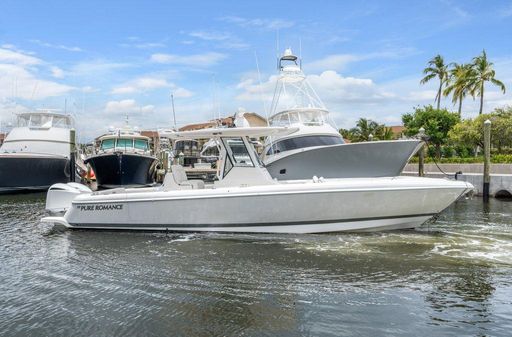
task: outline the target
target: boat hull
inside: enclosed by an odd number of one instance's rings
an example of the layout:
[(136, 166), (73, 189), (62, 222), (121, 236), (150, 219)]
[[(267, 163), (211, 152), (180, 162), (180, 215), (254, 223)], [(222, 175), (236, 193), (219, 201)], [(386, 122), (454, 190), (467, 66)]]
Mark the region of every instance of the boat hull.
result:
[[(315, 233), (349, 231), (364, 231), (415, 228), (448, 206), (471, 188), (471, 184), (424, 178), (417, 183), (407, 184), (407, 182), (418, 182), (417, 178), (398, 178), (398, 183), (393, 184), (393, 177), (374, 183), (367, 178), (362, 186), (351, 181), (338, 183), (297, 184), (257, 187), (163, 192), (124, 193), (120, 191), (107, 195), (77, 196), (63, 218), (51, 218), (53, 222), (59, 222), (70, 228), (188, 231), (241, 232), (264, 233)], [(436, 183), (433, 187), (428, 185), (428, 180)]]
[(157, 158), (138, 154), (133, 154), (118, 152), (113, 153), (102, 154), (87, 158), (84, 162), (91, 165), (96, 177), (97, 184), (99, 188), (113, 188), (121, 186), (140, 186), (154, 183), (153, 175)]
[(395, 141), (383, 141), (354, 143), (301, 149), (288, 154), (284, 153), (269, 158), (265, 161), (266, 167), (272, 177), (281, 180), (309, 179), (314, 176), (328, 178), (388, 177), (400, 175), (411, 156), (417, 152), (421, 145), (421, 140), (399, 140)]
[(69, 182), (69, 159), (60, 156), (33, 154), (2, 154), (0, 157), (0, 193), (5, 194), (47, 190), (52, 184)]

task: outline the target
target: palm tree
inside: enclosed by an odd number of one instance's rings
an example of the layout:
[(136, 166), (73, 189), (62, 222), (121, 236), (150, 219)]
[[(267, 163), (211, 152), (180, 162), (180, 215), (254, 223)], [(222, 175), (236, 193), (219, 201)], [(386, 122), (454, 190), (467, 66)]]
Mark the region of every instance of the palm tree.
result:
[[(357, 123), (355, 127), (349, 130), (351, 136), (350, 139), (352, 141), (358, 142), (370, 140), (372, 138), (377, 140), (382, 132), (382, 128), (383, 126), (372, 120), (364, 118), (360, 118)], [(372, 137), (369, 136), (372, 135)]]
[(459, 103), (458, 110), (459, 117), (461, 116), (462, 102), (468, 93), (470, 93), (474, 76), (474, 71), (471, 64), (462, 64), (452, 63), (452, 67), (449, 71), (449, 76), (446, 87), (443, 93), (445, 97), (449, 95), (453, 92), (452, 100), (453, 104)]
[(495, 71), (493, 68), (493, 63), (488, 61), (485, 50), (483, 50), (481, 55), (473, 58), (473, 62), (474, 76), (471, 81), (471, 87), (472, 85), (471, 94), (476, 95), (480, 97), (480, 107), (479, 114), (482, 114), (483, 106), (484, 92), (484, 88), (485, 82), (489, 81), (493, 84), (499, 87), (504, 94), (506, 89), (504, 84), (500, 81), (495, 78)]
[(424, 84), (435, 78), (439, 78), (439, 88), (434, 102), (438, 101), (437, 102), (437, 109), (440, 110), (440, 101), (442, 93), (442, 89), (448, 78), (448, 73), (447, 66), (445, 65), (443, 57), (441, 55), (437, 55), (428, 62), (428, 67), (423, 70), (423, 73), (427, 75), (419, 83)]

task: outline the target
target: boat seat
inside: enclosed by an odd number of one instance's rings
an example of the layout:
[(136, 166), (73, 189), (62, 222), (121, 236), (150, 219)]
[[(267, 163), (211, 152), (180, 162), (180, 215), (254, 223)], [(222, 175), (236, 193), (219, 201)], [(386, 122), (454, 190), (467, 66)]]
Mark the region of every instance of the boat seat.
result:
[(180, 165), (171, 165), (171, 173), (167, 173), (164, 178), (162, 186), (164, 191), (175, 189), (204, 189), (205, 186), (203, 180), (188, 180), (184, 167)]

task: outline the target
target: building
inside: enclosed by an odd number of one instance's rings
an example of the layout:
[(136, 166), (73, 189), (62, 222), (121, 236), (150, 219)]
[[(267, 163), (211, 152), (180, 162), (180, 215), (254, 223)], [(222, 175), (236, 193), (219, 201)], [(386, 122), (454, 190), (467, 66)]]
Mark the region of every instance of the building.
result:
[[(179, 131), (188, 131), (204, 129), (208, 128), (221, 127), (235, 127), (235, 116), (228, 116), (230, 117), (220, 118), (201, 123), (188, 124), (180, 128)], [(244, 112), (243, 116), (249, 123), (251, 127), (267, 126), (267, 120), (263, 117), (256, 113), (248, 112)]]
[(211, 120), (206, 122), (200, 123), (189, 124), (179, 128), (179, 131), (188, 131), (204, 129), (210, 128), (214, 128), (219, 126), (226, 127), (233, 127), (234, 123), (234, 118), (232, 117), (225, 117), (227, 118), (222, 118)]
[(393, 139), (399, 139), (405, 137), (405, 130), (406, 130), (405, 126), (399, 125), (397, 126), (391, 126), (387, 127), (390, 128), (393, 134)]

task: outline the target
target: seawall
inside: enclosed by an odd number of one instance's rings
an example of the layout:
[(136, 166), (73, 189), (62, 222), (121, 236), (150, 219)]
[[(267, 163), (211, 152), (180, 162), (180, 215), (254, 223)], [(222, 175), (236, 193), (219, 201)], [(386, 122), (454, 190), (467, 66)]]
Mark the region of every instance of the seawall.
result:
[[(492, 164), (490, 170), (490, 196), (495, 197), (512, 197), (512, 164)], [(439, 167), (452, 178), (453, 178), (456, 172), (463, 172), (457, 176), (458, 180), (469, 182), (475, 186), (475, 191), (476, 195), (482, 195), (483, 181), (483, 164), (439, 164)], [(426, 177), (441, 178), (445, 177), (444, 173), (440, 172), (435, 164), (425, 164), (424, 169)], [(407, 164), (402, 175), (417, 176), (418, 174), (418, 163), (413, 164)]]

